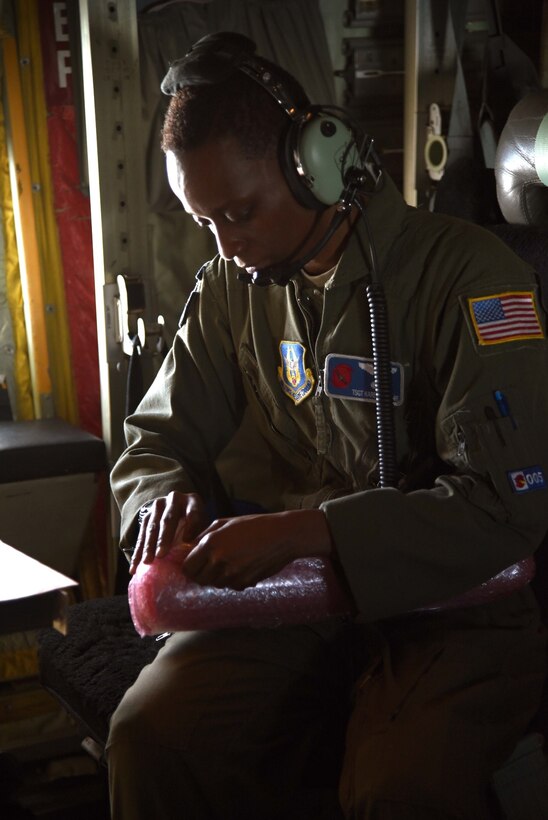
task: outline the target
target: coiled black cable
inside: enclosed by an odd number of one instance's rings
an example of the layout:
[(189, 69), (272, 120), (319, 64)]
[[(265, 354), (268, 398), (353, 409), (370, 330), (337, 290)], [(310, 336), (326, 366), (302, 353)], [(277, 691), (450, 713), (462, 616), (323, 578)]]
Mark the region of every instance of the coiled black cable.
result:
[(375, 407), (376, 415), (379, 470), (379, 487), (395, 487), (398, 479), (393, 411), (393, 395), (386, 301), (383, 287), (380, 281), (367, 285), (366, 293), (370, 314), (374, 377), (376, 402)]
[(371, 282), (366, 288), (366, 296), (368, 301), (370, 316), (375, 392), (375, 406), (377, 430), (377, 443), (379, 466), (379, 487), (397, 487), (399, 475), (396, 451), (391, 365), (387, 305), (383, 287), (378, 275), (378, 267), (375, 246), (369, 228), (365, 208), (362, 201), (356, 200), (364, 224), (368, 241), (371, 264)]

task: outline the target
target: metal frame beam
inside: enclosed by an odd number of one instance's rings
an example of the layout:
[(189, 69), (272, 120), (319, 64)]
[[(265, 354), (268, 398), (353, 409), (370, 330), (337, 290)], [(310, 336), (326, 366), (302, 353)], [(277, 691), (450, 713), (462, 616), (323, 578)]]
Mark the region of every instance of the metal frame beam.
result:
[[(155, 294), (150, 274), (145, 188), (145, 165), (141, 121), (141, 99), (136, 4), (121, 0), (79, 0), (84, 108), (89, 175), (97, 315), (103, 434), (110, 460), (114, 461), (123, 449), (123, 423), (125, 412), (127, 374), (130, 359), (126, 352), (128, 335), (135, 335), (143, 325), (154, 325), (155, 309)], [(129, 314), (122, 310), (119, 277), (143, 284), (145, 297), (143, 311)], [(154, 351), (148, 353), (145, 345), (142, 355), (144, 367), (155, 355)]]

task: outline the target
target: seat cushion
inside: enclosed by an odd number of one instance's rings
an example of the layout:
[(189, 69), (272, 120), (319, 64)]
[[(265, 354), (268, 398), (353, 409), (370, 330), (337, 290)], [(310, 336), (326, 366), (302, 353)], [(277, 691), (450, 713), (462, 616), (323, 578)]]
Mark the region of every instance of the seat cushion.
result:
[(103, 471), (108, 467), (105, 444), (103, 440), (61, 419), (41, 419), (29, 421), (13, 422), (0, 421), (0, 448), (2, 455), (0, 462), (0, 483), (5, 483), (81, 473), (93, 473)]
[(41, 684), (56, 697), (94, 739), (103, 745), (107, 740), (109, 720), (126, 690), (134, 682), (142, 668), (153, 660), (162, 644), (152, 637), (140, 638), (132, 623), (126, 594), (105, 598), (99, 598), (75, 604), (69, 608), (67, 636), (63, 635), (53, 628), (41, 631), (38, 640), (39, 672)]

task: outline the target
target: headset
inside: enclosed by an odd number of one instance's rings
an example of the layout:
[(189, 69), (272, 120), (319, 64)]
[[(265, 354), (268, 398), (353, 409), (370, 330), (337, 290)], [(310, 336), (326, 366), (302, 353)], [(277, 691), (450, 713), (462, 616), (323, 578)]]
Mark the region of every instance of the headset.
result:
[(240, 273), (239, 278), (258, 285), (284, 284), (326, 245), (349, 212), (359, 192), (372, 193), (380, 188), (383, 180), (383, 171), (371, 137), (362, 133), (341, 108), (336, 106), (298, 105), (289, 92), (275, 66), (255, 55), (256, 45), (250, 38), (235, 32), (218, 32), (204, 37), (195, 43), (184, 57), (172, 63), (160, 86), (163, 94), (172, 95), (185, 86), (213, 84), (225, 81), (232, 71), (241, 71), (255, 81), (274, 99), (287, 115), (287, 127), (282, 131), (279, 148), (279, 163), (288, 187), (300, 205), (320, 212), (337, 203), (337, 208), (326, 233), (304, 258), (287, 260), (252, 274)]

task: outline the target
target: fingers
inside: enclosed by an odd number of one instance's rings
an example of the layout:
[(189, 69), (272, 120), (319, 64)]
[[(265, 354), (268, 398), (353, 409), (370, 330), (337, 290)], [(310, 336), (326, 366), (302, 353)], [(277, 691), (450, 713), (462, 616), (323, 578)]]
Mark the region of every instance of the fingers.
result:
[(164, 557), (176, 543), (187, 540), (203, 527), (204, 513), (204, 504), (196, 494), (185, 494), (173, 491), (168, 496), (158, 498), (153, 501), (143, 515), (135, 548), (129, 568), (130, 574), (134, 574), (140, 563), (150, 564), (154, 559)]
[(242, 583), (239, 577), (233, 577), (234, 570), (229, 563), (224, 559), (207, 554), (205, 550), (200, 548), (202, 543), (200, 541), (200, 547), (193, 549), (186, 558), (183, 567), (184, 573), (197, 584), (222, 588), (242, 589), (249, 584)]
[(151, 543), (155, 535), (156, 537), (155, 551), (153, 557), (161, 557), (165, 555), (174, 543), (178, 527), (180, 523), (184, 518), (186, 510), (186, 506), (181, 495), (171, 492), (164, 500), (163, 508), (158, 520), (154, 522), (154, 526), (158, 525), (156, 531), (153, 527), (151, 534)]
[(229, 568), (227, 560), (220, 554), (222, 545), (211, 535), (221, 529), (226, 520), (215, 520), (206, 530), (200, 533), (200, 537), (185, 559), (183, 566), (185, 574), (197, 583), (207, 585), (222, 587), (229, 586), (227, 575)]
[(164, 509), (165, 499), (161, 498), (154, 501), (142, 517), (137, 539), (129, 569), (130, 574), (134, 574), (140, 562), (151, 563), (156, 552), (161, 518)]
[(205, 506), (200, 496), (196, 494), (188, 494), (184, 519), (179, 520), (180, 525), (175, 537), (177, 541), (181, 541), (190, 542), (196, 539), (197, 536), (204, 531), (207, 523), (205, 510)]
[(194, 546), (186, 557), (183, 566), (184, 572), (190, 578), (198, 583), (201, 583), (201, 575), (206, 568), (208, 563), (208, 557), (207, 546), (204, 548), (202, 540), (200, 540), (197, 545)]
[(286, 561), (280, 563), (277, 555), (273, 558), (270, 554), (270, 544), (261, 542), (253, 531), (249, 532), (250, 517), (216, 519), (199, 537), (183, 563), (183, 570), (186, 575), (198, 584), (240, 590), (253, 585), (281, 567)]
[(329, 532), (324, 514), (316, 510), (295, 511), (265, 514), (254, 514), (233, 518), (218, 519), (200, 534), (183, 565), (184, 572), (198, 584), (241, 590), (277, 573), (287, 564), (295, 558), (319, 555), (328, 555), (332, 549)]

